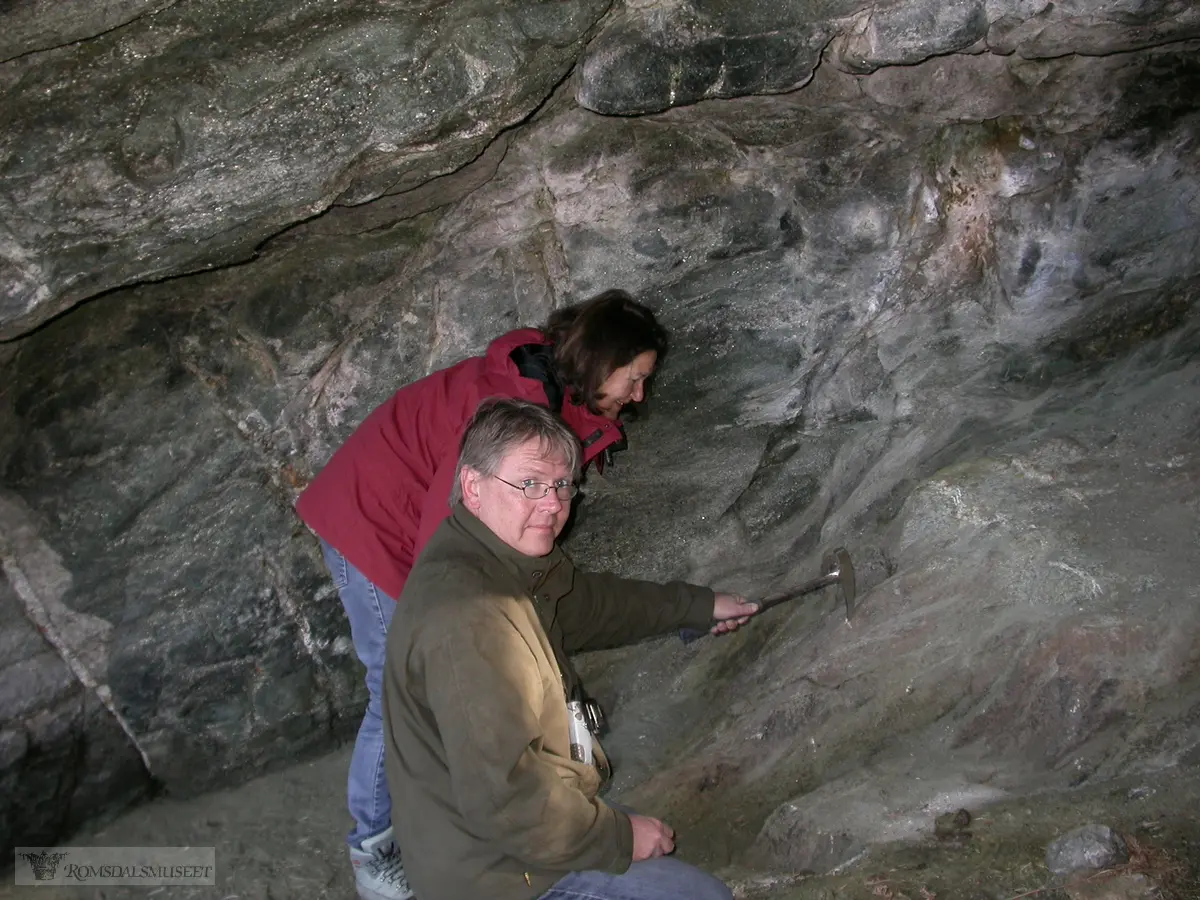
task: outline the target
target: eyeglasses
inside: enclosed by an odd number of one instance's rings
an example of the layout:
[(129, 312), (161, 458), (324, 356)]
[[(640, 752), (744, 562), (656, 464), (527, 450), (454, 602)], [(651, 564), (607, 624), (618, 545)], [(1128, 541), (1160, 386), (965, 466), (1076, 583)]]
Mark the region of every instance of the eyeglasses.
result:
[(564, 480), (558, 481), (552, 484), (527, 480), (520, 484), (515, 484), (492, 474), (495, 479), (509, 486), (522, 492), (527, 499), (534, 500), (539, 500), (543, 498), (553, 489), (558, 499), (564, 501), (569, 501), (577, 495), (579, 490), (577, 484)]

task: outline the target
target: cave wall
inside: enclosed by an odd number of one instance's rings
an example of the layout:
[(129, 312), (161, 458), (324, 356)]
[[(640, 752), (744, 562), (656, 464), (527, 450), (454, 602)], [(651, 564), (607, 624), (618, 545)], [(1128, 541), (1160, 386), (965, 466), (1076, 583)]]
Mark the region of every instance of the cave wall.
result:
[[(786, 811), (794, 796), (861, 788), (838, 780), (883, 751), (878, 722), (910, 742), (955, 714), (946, 754), (967, 753), (1007, 773), (1006, 791), (1060, 770), (1089, 739), (1113, 744), (1084, 765), (1090, 774), (1191, 758), (1195, 680), (1195, 468), (1200, 170), (1197, 165), (1198, 19), (1192, 4), (775, 4), (671, 3), (238, 5), (109, 4), (47, 30), (41, 3), (8, 9), (0, 107), (0, 362), (0, 527), (2, 843), (43, 843), (156, 790), (191, 793), (330, 747), (355, 729), (364, 694), (342, 614), (312, 538), (290, 512), (292, 498), (360, 419), (398, 385), (480, 349), (494, 334), (609, 286), (632, 290), (656, 308), (674, 339), (647, 416), (630, 426), (633, 446), (607, 479), (592, 479), (570, 540), (580, 562), (662, 577), (685, 576), (755, 593), (793, 583), (831, 542), (852, 547), (867, 593), (862, 637), (804, 609), (727, 642), (588, 661), (615, 715), (625, 789), (700, 827), (730, 795), (748, 796), (744, 843), (712, 852), (773, 865), (827, 865), (794, 836), (823, 832)], [(1156, 512), (1135, 525), (1175, 562), (1152, 572), (1124, 541), (1118, 514), (1139, 503)], [(749, 735), (775, 734), (757, 767), (732, 762)], [(1147, 583), (1158, 603), (1153, 630), (1132, 633)], [(1130, 487), (1075, 510), (1109, 479)], [(1077, 704), (1099, 704), (1086, 722), (1061, 718)], [(945, 777), (960, 790), (973, 771), (961, 763)], [(682, 770), (671, 751), (706, 744)], [(836, 843), (846, 854), (871, 836), (861, 830)], [(1107, 621), (1108, 642), (1079, 638)], [(1136, 727), (1169, 737), (1136, 744)], [(1076, 666), (1067, 684), (1045, 673)]]

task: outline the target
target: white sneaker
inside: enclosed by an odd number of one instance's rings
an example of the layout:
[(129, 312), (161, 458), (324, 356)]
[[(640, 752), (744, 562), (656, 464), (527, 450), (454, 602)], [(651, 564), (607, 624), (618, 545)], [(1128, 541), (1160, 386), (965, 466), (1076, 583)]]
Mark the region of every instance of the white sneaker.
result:
[(355, 872), (357, 894), (360, 900), (412, 900), (414, 895), (408, 883), (398, 847), (395, 843), (393, 827), (363, 841), (361, 850), (350, 847), (350, 859)]

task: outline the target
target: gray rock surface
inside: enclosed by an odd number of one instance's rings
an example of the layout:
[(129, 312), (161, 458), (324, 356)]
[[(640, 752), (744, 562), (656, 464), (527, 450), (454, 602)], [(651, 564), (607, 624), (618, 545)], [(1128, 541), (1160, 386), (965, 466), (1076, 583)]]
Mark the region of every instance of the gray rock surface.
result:
[(0, 581), (0, 821), (5, 823), (3, 838), (6, 855), (14, 836), (31, 845), (52, 841), (78, 827), (104, 809), (119, 808), (150, 796), (151, 783), (137, 752), (93, 691), (86, 689), (25, 615), (24, 605), (10, 582), (18, 579), (24, 591), (29, 587), (6, 555), (5, 578)]
[(1080, 0), (1065, 3), (965, 0), (897, 0), (868, 4), (831, 0), (820, 2), (764, 0), (670, 0), (629, 3), (589, 45), (581, 63), (577, 98), (581, 106), (603, 113), (624, 115), (657, 112), (706, 99), (788, 91), (805, 85), (822, 59), (848, 72), (867, 74), (889, 66), (906, 66), (958, 52), (1017, 54), (1026, 58), (1058, 58), (1074, 54), (1105, 55), (1200, 37), (1200, 10), (1187, 1), (1135, 0), (1117, 5)]
[[(1197, 43), (1091, 56), (1188, 35), (1192, 7), (1167, 3), (1119, 10), (1022, 5), (1009, 31), (1017, 53), (980, 52), (976, 7), (887, 5), (860, 22), (848, 6), (631, 3), (613, 12), (583, 49), (606, 3), (547, 7), (304, 5), (241, 8), (255, 30), (223, 17), (221, 4), (173, 6), (94, 39), (3, 65), (6, 199), (1, 251), (37, 289), (8, 291), (10, 336), (82, 297), (132, 281), (0, 347), (0, 647), (0, 745), (7, 812), (0, 850), (33, 834), (46, 841), (158, 790), (184, 796), (333, 747), (356, 727), (364, 695), (342, 614), (313, 540), (289, 509), (297, 492), (366, 413), (400, 384), (480, 349), (497, 333), (609, 286), (632, 290), (654, 306), (674, 337), (646, 416), (630, 425), (631, 448), (603, 478), (589, 478), (569, 543), (581, 563), (652, 577), (688, 577), (759, 596), (807, 580), (827, 546), (849, 546), (859, 571), (861, 611), (848, 626), (824, 596), (771, 612), (735, 636), (683, 646), (673, 639), (582, 659), (581, 668), (609, 710), (620, 795), (685, 830), (697, 859), (750, 868), (756, 878), (837, 868), (887, 842), (919, 840), (944, 813), (1200, 762), (1197, 575), (1200, 383), (1200, 186)], [(668, 34), (694, 89), (648, 115), (598, 116), (575, 99), (615, 85), (631, 97), (662, 97), (631, 61), (660, 66), (652, 43)], [(394, 43), (449, 79), (429, 96), (430, 132), (405, 119), (419, 107)], [(709, 91), (739, 49), (738, 91)], [(158, 282), (153, 279), (254, 254), (254, 262)], [(818, 18), (826, 36), (826, 66), (806, 49)], [(987, 42), (1006, 16), (987, 6)], [(148, 112), (125, 120), (133, 96)]]
[(785, 92), (805, 85), (820, 61), (822, 51), (835, 32), (834, 20), (857, 9), (854, 3), (696, 3), (682, 2), (629, 4), (589, 46), (581, 62), (577, 98), (581, 106), (601, 113), (623, 115), (656, 112), (705, 99)]
[(334, 5), (303, 0), (180, 4), (53, 52), (27, 54), (0, 67), (0, 303), (0, 340), (22, 333), (78, 302), (116, 287), (245, 260), (268, 237), (337, 203), (351, 204), (406, 191), (473, 160), (497, 133), (528, 116), (567, 73), (592, 25), (607, 10), (608, 0), (572, 0), (533, 7), (490, 2), (385, 5), (351, 0)]
[[(1197, 758), (1194, 646), (1200, 638), (1193, 587), (1196, 458), (1192, 452), (1198, 380), (1195, 322), (1185, 345), (1147, 351), (1168, 361), (1161, 375), (1136, 388), (1143, 359), (1063, 393), (1039, 391), (1040, 400), (992, 394), (996, 402), (1039, 405), (961, 426), (957, 434), (892, 426), (894, 441), (883, 441), (869, 422), (848, 425), (804, 516), (794, 514), (758, 539), (745, 539), (735, 492), (707, 494), (700, 521), (665, 529), (650, 510), (637, 514), (634, 497), (657, 509), (687, 502), (687, 476), (654, 485), (662, 469), (631, 459), (616, 488), (600, 497), (623, 514), (620, 538), (597, 533), (585, 546), (607, 565), (715, 580), (722, 586), (754, 592), (794, 584), (816, 572), (820, 547), (846, 543), (861, 561), (859, 611), (849, 627), (832, 596), (772, 612), (732, 639), (683, 648), (671, 644), (607, 655), (585, 670), (611, 714), (621, 790), (635, 805), (658, 809), (721, 862), (752, 861), (759, 871), (826, 870), (848, 861), (867, 846), (928, 833), (936, 815), (965, 806), (973, 809), (1043, 786), (1067, 787), (1125, 772), (1189, 763)], [(637, 434), (636, 453), (655, 436), (663, 440), (661, 461), (682, 454), (690, 469), (722, 470), (738, 486), (753, 482), (754, 464), (730, 472), (729, 461), (748, 457), (728, 438), (723, 452), (683, 450), (659, 425)], [(960, 460), (907, 488), (901, 482), (915, 448), (935, 453)], [(825, 433), (796, 435), (798, 457), (817, 452), (835, 438)], [(658, 524), (655, 549), (639, 549), (639, 538)], [(984, 458), (967, 449), (978, 441), (993, 446)]]
[(868, 73), (964, 51), (1040, 58), (1111, 54), (1200, 37), (1200, 10), (1185, 0), (1112, 4), (1089, 0), (1060, 4), (907, 1), (868, 6), (835, 0), (820, 3), (634, 2), (608, 15), (610, 0), (510, 6), (489, 2), (382, 5), (364, 2), (213, 3), (127, 2), (85, 5), (24, 0), (0, 12), (5, 34), (0, 49), (0, 339), (14, 338), (81, 301), (121, 287), (252, 259), (264, 241), (331, 208), (404, 194), (472, 162), (498, 134), (529, 116), (550, 94), (581, 54), (576, 95), (581, 106), (610, 114), (641, 114), (715, 98), (780, 93), (805, 86), (822, 59), (849, 72)]
[(2, 11), (5, 28), (0, 36), (0, 64), (23, 55), (58, 48), (75, 42), (92, 38), (173, 5), (178, 0), (118, 0), (99, 4), (83, 0), (10, 0)]
[(1055, 840), (1047, 847), (1045, 865), (1055, 875), (1066, 876), (1082, 870), (1092, 871), (1126, 863), (1129, 858), (1128, 848), (1125, 841), (1108, 826), (1092, 823), (1075, 829)]
[[(0, 719), (19, 732), (42, 720), (54, 726), (55, 734), (17, 747), (13, 772), (48, 763), (40, 746), (90, 748), (92, 729), (72, 725), (84, 697), (110, 692), (113, 709), (94, 713), (106, 730), (120, 723), (115, 744), (137, 762), (132, 784), (185, 793), (218, 784), (315, 747), (326, 747), (358, 723), (342, 718), (364, 698), (358, 667), (342, 630), (341, 612), (311, 544), (298, 539), (298, 526), (255, 447), (211, 400), (201, 370), (190, 375), (188, 355), (178, 356), (160, 319), (120, 316), (93, 304), (67, 321), (81, 328), (72, 339), (71, 360), (35, 349), (41, 339), (55, 340), (53, 328), (36, 336), (22, 355), (23, 388), (8, 397), (24, 424), (7, 434), (24, 436), (7, 462), (3, 503), (4, 573), (17, 610), (12, 621), (36, 620), (39, 609), (48, 624), (35, 661), (56, 693), (30, 694), (15, 683), (17, 706), (0, 710)], [(94, 815), (126, 800), (131, 788), (124, 778), (101, 779), (78, 797), (67, 780), (40, 815)], [(136, 334), (135, 355), (110, 353), (117, 334)], [(52, 699), (65, 691), (71, 703)]]

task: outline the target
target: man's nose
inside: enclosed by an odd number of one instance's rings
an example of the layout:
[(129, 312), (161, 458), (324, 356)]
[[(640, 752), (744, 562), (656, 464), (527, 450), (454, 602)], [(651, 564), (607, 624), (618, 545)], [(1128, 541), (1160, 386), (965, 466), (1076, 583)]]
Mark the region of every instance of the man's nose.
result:
[(543, 498), (539, 501), (538, 505), (541, 511), (555, 513), (561, 510), (563, 503), (557, 494), (557, 491), (552, 487)]

